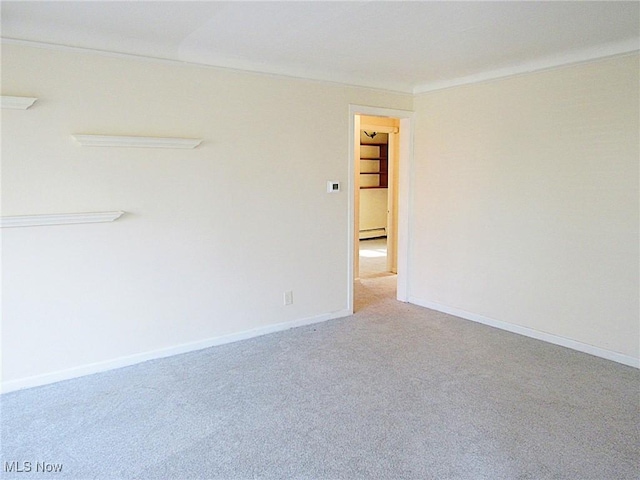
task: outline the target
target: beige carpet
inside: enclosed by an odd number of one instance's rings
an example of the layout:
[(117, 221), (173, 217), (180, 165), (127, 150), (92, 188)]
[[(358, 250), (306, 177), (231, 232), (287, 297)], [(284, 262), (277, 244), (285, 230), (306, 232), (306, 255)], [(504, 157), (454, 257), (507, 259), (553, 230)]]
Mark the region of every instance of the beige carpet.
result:
[[(32, 389), (0, 395), (2, 478), (114, 479), (323, 480), (637, 480), (640, 476), (640, 438), (638, 400), (640, 374), (636, 369), (395, 300), (395, 275), (361, 279), (356, 285), (357, 313), (350, 316)], [(61, 473), (36, 474), (36, 462), (63, 465)], [(33, 461), (32, 475), (16, 471)]]
[(389, 276), (394, 274), (387, 271), (387, 249), (386, 238), (375, 238), (377, 239), (360, 240), (360, 244), (359, 249), (360, 253), (359, 257), (360, 261), (360, 278), (375, 278), (383, 276)]
[(381, 239), (360, 240), (360, 277), (355, 284), (354, 309), (356, 312), (363, 311), (374, 311), (382, 307), (384, 303), (395, 300), (396, 294), (397, 275), (387, 271), (387, 256), (386, 237)]
[[(128, 479), (165, 480), (203, 479), (414, 480), (635, 480), (640, 479), (639, 370), (396, 300), (396, 276), (373, 271), (355, 284), (355, 315), (36, 388), (1, 395), (2, 430), (0, 463), (4, 468), (0, 478)], [(36, 462), (62, 465), (62, 472), (41, 475), (36, 472)], [(382, 255), (364, 257), (365, 269), (375, 268)], [(33, 461), (32, 476), (17, 471)]]

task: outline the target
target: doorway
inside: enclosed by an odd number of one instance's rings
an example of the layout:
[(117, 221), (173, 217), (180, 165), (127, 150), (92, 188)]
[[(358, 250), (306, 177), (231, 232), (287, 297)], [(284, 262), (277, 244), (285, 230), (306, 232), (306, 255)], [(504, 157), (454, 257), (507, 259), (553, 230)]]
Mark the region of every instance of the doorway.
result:
[(407, 288), (408, 269), (406, 261), (408, 253), (408, 214), (409, 172), (411, 164), (412, 112), (371, 107), (350, 106), (350, 140), (351, 144), (349, 193), (351, 202), (349, 210), (350, 229), (349, 242), (350, 247), (349, 272), (349, 309), (353, 311), (356, 285), (362, 292), (362, 285), (383, 278), (387, 289), (392, 285), (394, 297), (401, 301), (408, 301)]
[(360, 130), (356, 140), (359, 145), (359, 153), (356, 157), (354, 169), (357, 190), (356, 194), (358, 217), (356, 221), (356, 232), (359, 248), (358, 260), (354, 266), (356, 280), (392, 275), (396, 273), (396, 253), (395, 242), (397, 226), (395, 205), (397, 204), (397, 136), (399, 132), (399, 120), (394, 118), (360, 115)]

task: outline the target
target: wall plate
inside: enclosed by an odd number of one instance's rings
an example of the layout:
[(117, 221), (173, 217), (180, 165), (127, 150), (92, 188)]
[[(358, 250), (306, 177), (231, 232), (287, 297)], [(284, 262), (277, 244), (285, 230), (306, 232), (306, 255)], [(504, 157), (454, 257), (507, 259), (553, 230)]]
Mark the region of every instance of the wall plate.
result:
[(340, 182), (338, 181), (328, 181), (327, 184), (327, 193), (333, 193), (340, 192)]

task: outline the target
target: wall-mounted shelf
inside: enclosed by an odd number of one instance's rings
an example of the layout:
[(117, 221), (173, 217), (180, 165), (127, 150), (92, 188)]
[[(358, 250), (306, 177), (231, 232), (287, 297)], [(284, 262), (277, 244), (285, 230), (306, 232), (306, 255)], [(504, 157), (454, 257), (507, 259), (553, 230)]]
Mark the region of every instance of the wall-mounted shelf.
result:
[(112, 211), (108, 212), (100, 212), (82, 213), (60, 214), (26, 215), (24, 216), (5, 216), (0, 218), (0, 227), (4, 228), (19, 227), (44, 226), (74, 224), (107, 222), (111, 222), (122, 216), (126, 212), (122, 211)]
[(202, 141), (202, 139), (181, 138), (161, 137), (118, 136), (96, 135), (75, 134), (71, 136), (82, 146), (95, 147), (124, 147), (147, 148), (167, 148), (192, 149), (198, 146)]
[(30, 97), (6, 96), (2, 95), (4, 96), (0, 96), (0, 103), (2, 109), (16, 109), (25, 110), (32, 106), (37, 99), (38, 98)]
[[(388, 143), (361, 143), (360, 172), (360, 176), (367, 176), (367, 182), (361, 177), (360, 189), (384, 188), (388, 187)], [(377, 178), (372, 179), (368, 176), (377, 176)], [(367, 152), (368, 150), (369, 154), (362, 154)]]

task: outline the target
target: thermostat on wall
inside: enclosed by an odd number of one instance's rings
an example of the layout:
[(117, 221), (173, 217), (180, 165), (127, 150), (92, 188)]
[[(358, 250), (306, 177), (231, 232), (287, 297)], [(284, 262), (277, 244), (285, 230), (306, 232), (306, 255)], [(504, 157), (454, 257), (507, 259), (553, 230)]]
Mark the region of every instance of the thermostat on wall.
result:
[(340, 190), (340, 182), (336, 181), (328, 181), (327, 184), (327, 192), (330, 193), (339, 192)]

